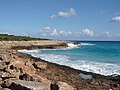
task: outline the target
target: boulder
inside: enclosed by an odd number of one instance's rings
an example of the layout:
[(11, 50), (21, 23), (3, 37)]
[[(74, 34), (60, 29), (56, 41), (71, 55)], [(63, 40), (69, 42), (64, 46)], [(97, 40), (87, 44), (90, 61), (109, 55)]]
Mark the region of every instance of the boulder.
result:
[(21, 81), (22, 80), (29, 81), (35, 81), (45, 83), (50, 87), (51, 85), (51, 81), (46, 78), (44, 78), (40, 76), (35, 74), (36, 75), (23, 74), (25, 75), (20, 76)]
[(65, 82), (58, 81), (56, 84), (57, 85), (59, 89), (57, 90), (76, 90), (71, 86), (69, 85)]
[(35, 80), (39, 82), (46, 83), (49, 87), (50, 89), (51, 81), (46, 78), (44, 78), (38, 75), (34, 75), (33, 77), (34, 79)]
[(34, 75), (36, 71), (36, 70), (32, 64), (32, 63), (28, 61), (26, 62), (25, 63), (25, 69), (24, 67), (25, 73)]
[(16, 68), (20, 70), (20, 74), (23, 74), (21, 75), (26, 74), (33, 74), (31, 75), (35, 74), (36, 71), (33, 65), (29, 62), (25, 62), (18, 60), (20, 61), (14, 61), (11, 65), (11, 67)]
[(35, 68), (41, 69), (45, 70), (47, 67), (47, 63), (43, 62), (36, 62), (33, 64)]
[(11, 87), (12, 90), (50, 90), (49, 86), (46, 84), (38, 82), (32, 81), (16, 80), (12, 82)]

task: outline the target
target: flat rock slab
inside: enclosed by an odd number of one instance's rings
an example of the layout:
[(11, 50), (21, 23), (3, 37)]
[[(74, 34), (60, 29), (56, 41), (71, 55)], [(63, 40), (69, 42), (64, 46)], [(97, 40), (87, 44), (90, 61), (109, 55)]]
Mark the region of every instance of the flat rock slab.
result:
[(82, 79), (92, 79), (94, 77), (92, 75), (88, 75), (81, 73), (80, 76)]
[(34, 81), (28, 81), (20, 80), (16, 80), (12, 82), (11, 86), (11, 90), (50, 90), (49, 85), (42, 83)]

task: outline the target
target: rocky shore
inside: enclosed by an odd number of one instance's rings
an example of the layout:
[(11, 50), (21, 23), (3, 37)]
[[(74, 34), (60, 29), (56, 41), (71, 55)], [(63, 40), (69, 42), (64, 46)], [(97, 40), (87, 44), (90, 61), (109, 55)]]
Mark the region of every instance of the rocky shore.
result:
[(64, 41), (46, 40), (41, 40), (39, 41), (1, 41), (0, 44), (0, 90), (120, 90), (120, 76), (115, 75), (111, 76), (105, 76), (93, 73), (74, 69), (66, 66), (60, 65), (53, 63), (45, 61), (39, 58), (33, 57), (30, 55), (17, 52), (17, 50), (26, 49), (34, 49), (51, 48), (56, 48), (67, 47), (67, 45), (68, 41)]

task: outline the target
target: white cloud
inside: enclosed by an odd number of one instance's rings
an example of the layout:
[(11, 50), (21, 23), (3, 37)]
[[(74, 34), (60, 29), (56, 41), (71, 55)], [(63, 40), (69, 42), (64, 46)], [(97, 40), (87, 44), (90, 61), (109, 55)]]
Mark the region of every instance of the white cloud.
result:
[(59, 32), (55, 29), (51, 30), (51, 31), (50, 35), (53, 36), (59, 36)]
[(113, 17), (112, 20), (112, 21), (116, 22), (120, 22), (120, 16), (115, 16), (117, 17)]
[(57, 29), (49, 27), (47, 27), (43, 28), (43, 30), (41, 31), (41, 35), (44, 36), (68, 36), (72, 34), (72, 32), (70, 31), (57, 30)]
[(40, 34), (40, 36), (45, 38), (60, 39), (73, 39), (88, 40), (119, 40), (120, 36), (119, 32), (118, 34), (112, 33), (110, 31), (100, 32), (102, 33), (98, 32), (100, 33), (95, 32), (92, 30), (87, 28), (83, 29), (78, 32), (79, 31), (68, 31), (60, 30), (55, 28), (49, 27), (44, 27), (40, 32), (39, 36)]
[(103, 34), (106, 35), (108, 37), (112, 36), (112, 34), (108, 31), (107, 31)]
[(44, 30), (50, 30), (50, 27), (44, 27)]
[(68, 12), (64, 12), (62, 11), (58, 12), (55, 16), (55, 14), (49, 17), (51, 18), (51, 19), (59, 17), (65, 17), (63, 18), (68, 17), (70, 17), (76, 15), (76, 13), (75, 9), (71, 8), (70, 8)]
[(91, 36), (95, 35), (93, 34), (95, 33), (91, 30), (86, 28), (81, 31), (86, 35)]
[(108, 31), (107, 31), (102, 34), (101, 35), (101, 36), (104, 35), (108, 37), (120, 37), (120, 34), (114, 34)]
[(50, 19), (58, 17), (55, 15), (53, 15), (49, 17), (52, 18)]

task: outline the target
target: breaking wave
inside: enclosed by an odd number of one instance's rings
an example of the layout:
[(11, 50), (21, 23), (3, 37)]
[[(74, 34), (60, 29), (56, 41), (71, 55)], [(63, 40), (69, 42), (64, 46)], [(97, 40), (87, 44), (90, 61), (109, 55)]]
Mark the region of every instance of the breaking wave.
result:
[(76, 45), (73, 43), (67, 43), (68, 48), (66, 49), (70, 49), (78, 47), (78, 45)]
[(28, 51), (23, 50), (25, 51), (21, 51), (21, 52), (31, 54), (32, 56), (37, 57), (50, 62), (57, 63), (57, 64), (69, 66), (73, 68), (89, 72), (98, 73), (96, 74), (107, 75), (105, 76), (110, 75), (116, 74), (120, 75), (120, 65), (108, 63), (104, 63), (92, 61), (82, 60), (74, 60), (73, 62), (73, 59), (72, 61), (70, 57), (65, 55), (51, 54), (43, 54), (39, 52), (39, 53), (32, 52), (32, 50), (27, 52)]
[(85, 45), (90, 46), (88, 45), (92, 46), (90, 45), (95, 45), (97, 44), (87, 43), (81, 43), (81, 45), (87, 46)]

